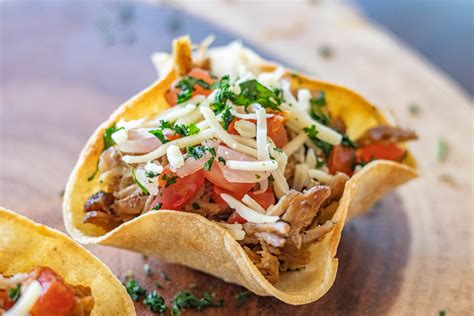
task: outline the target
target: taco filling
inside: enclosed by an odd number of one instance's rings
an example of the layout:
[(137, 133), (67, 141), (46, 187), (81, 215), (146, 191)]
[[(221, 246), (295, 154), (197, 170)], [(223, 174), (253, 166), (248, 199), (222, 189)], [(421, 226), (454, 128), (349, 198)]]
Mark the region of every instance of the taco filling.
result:
[(180, 68), (181, 76), (172, 83), (165, 96), (170, 108), (156, 116), (144, 117), (131, 121), (120, 120), (107, 128), (103, 136), (104, 148), (99, 160), (97, 173), (91, 176), (100, 179), (101, 189), (88, 198), (84, 206), (84, 222), (97, 225), (109, 230), (144, 213), (152, 211), (171, 210), (197, 213), (221, 225), (243, 246), (248, 256), (271, 283), (277, 283), (280, 271), (303, 268), (310, 260), (308, 246), (321, 240), (335, 225), (332, 216), (344, 191), (345, 182), (371, 161), (381, 159), (404, 162), (406, 151), (402, 143), (417, 138), (414, 132), (386, 125), (372, 126), (356, 139), (351, 139), (346, 131), (348, 127), (342, 116), (332, 114), (324, 92), (298, 87), (295, 76), (278, 67), (265, 72), (251, 67), (239, 67), (238, 71), (225, 72), (225, 68), (205, 54), (201, 58)]
[(27, 273), (22, 273), (7, 277), (0, 274), (0, 314), (7, 316), (27, 315), (36, 316), (47, 316), (51, 315), (62, 316), (85, 316), (90, 315), (94, 304), (94, 300), (91, 294), (91, 290), (82, 286), (73, 286), (66, 284), (64, 280), (52, 270), (46, 267), (38, 267)]

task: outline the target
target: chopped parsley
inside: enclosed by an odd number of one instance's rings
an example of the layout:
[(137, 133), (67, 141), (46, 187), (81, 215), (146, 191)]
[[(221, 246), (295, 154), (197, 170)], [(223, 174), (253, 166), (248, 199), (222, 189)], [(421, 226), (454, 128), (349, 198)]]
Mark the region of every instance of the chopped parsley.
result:
[(221, 162), (224, 166), (226, 164), (226, 160), (221, 156), (218, 157), (218, 162)]
[(210, 104), (211, 109), (213, 110), (216, 115), (222, 112), (226, 107), (227, 99), (228, 101), (231, 97), (235, 96), (235, 94), (229, 90), (230, 86), (230, 80), (228, 75), (224, 75), (219, 81), (215, 82), (213, 86), (214, 88), (218, 89), (215, 94), (215, 99), (214, 103)]
[(204, 168), (205, 170), (210, 171), (211, 168), (214, 161), (214, 156), (212, 157), (205, 163)]
[(148, 293), (143, 301), (143, 302), (147, 307), (149, 310), (155, 313), (160, 313), (160, 314), (164, 313), (167, 309), (167, 307), (164, 298), (160, 295), (158, 294), (156, 290), (154, 292)]
[(169, 140), (164, 136), (163, 129), (170, 129), (180, 136), (184, 137), (193, 135), (198, 133), (201, 130), (193, 123), (188, 125), (184, 124), (176, 124), (174, 126), (171, 122), (164, 120), (160, 120), (160, 124), (159, 128), (148, 131), (160, 140), (162, 144), (167, 143)]
[(148, 265), (150, 264), (144, 264), (143, 267), (144, 274), (147, 276), (151, 276), (152, 275), (152, 271), (150, 266)]
[(160, 210), (163, 204), (163, 203), (158, 202), (152, 209), (153, 210)]
[(203, 296), (202, 298), (198, 298), (188, 290), (177, 293), (173, 299), (172, 304), (172, 316), (180, 316), (182, 310), (187, 309), (194, 309), (201, 310), (205, 308), (212, 307), (220, 307), (224, 306), (224, 302), (222, 299), (215, 303), (213, 296), (208, 292), (204, 292)]
[(213, 156), (217, 155), (214, 147), (208, 146), (198, 145), (200, 146), (188, 146), (187, 149), (187, 153), (185, 157), (185, 159), (187, 159), (191, 157), (197, 160), (201, 158), (205, 153), (206, 151), (210, 153)]
[(202, 87), (207, 90), (211, 90), (211, 85), (204, 81), (204, 80), (189, 76), (185, 76), (176, 86), (178, 88), (182, 90), (178, 93), (177, 100), (177, 104), (179, 104), (191, 99), (193, 91), (195, 86), (198, 85)]
[(166, 181), (165, 188), (169, 187), (171, 185), (176, 183), (177, 177), (176, 175), (168, 176), (167, 174), (163, 174), (162, 179)]
[(144, 296), (145, 296), (147, 291), (139, 284), (137, 280), (133, 279), (131, 279), (124, 283), (125, 288), (132, 299), (132, 300), (137, 301)]
[(440, 310), (439, 312), (439, 316), (445, 316), (446, 314), (447, 313), (443, 310)]
[(21, 284), (17, 284), (16, 287), (10, 288), (8, 290), (8, 295), (10, 299), (14, 302), (16, 302), (19, 298), (21, 294)]
[(132, 168), (132, 176), (133, 180), (138, 186), (145, 195), (150, 195), (150, 194), (146, 187), (138, 181), (137, 177), (136, 179), (135, 169)]
[(322, 90), (316, 98), (311, 98), (310, 100), (311, 110), (311, 114), (312, 118), (325, 125), (328, 125), (330, 121), (329, 115), (324, 111), (323, 110), (326, 106), (327, 105), (326, 101), (325, 94)]
[(314, 167), (319, 168), (320, 168), (326, 165), (326, 163), (324, 159), (321, 159), (317, 158), (316, 162), (316, 166)]
[(322, 150), (326, 158), (330, 155), (332, 149), (332, 145), (321, 140), (316, 137), (317, 133), (316, 126), (312, 124), (311, 128), (307, 127), (303, 129), (311, 140), (316, 146)]
[(437, 156), (437, 160), (440, 162), (442, 162), (446, 160), (448, 153), (448, 145), (445, 139), (440, 138), (439, 140), (438, 138)]
[(319, 48), (319, 53), (322, 57), (327, 59), (332, 57), (333, 55), (333, 49), (328, 45), (324, 45)]
[(358, 147), (356, 143), (355, 143), (349, 138), (347, 134), (344, 134), (342, 139), (341, 144), (347, 147), (356, 148)]
[(160, 173), (156, 173), (152, 171), (145, 171), (145, 173), (144, 173), (147, 178), (154, 178), (158, 176), (159, 176)]
[(244, 305), (247, 300), (250, 296), (250, 292), (248, 291), (241, 291), (235, 295), (236, 305), (238, 307), (240, 307)]
[[(123, 127), (117, 128), (115, 122), (114, 124), (110, 126), (111, 127), (105, 129), (105, 131), (103, 135), (103, 142), (104, 144), (103, 151), (107, 150), (109, 148), (115, 144), (115, 142), (112, 137), (113, 134), (118, 131), (124, 129)], [(90, 175), (87, 179), (88, 181), (92, 181), (99, 170), (98, 165), (99, 167), (99, 161), (97, 161), (97, 165), (95, 170), (92, 175)]]
[(263, 85), (256, 80), (252, 79), (239, 84), (241, 91), (239, 95), (235, 95), (231, 97), (231, 100), (234, 104), (248, 106), (254, 103), (260, 103), (264, 108), (269, 108), (276, 111), (280, 111), (279, 105), (283, 102), (282, 101), (278, 94)]
[(200, 205), (196, 202), (192, 203), (192, 207), (195, 211), (196, 210), (200, 209)]
[(231, 123), (234, 119), (234, 115), (230, 112), (230, 107), (228, 106), (226, 106), (223, 111), (222, 114), (221, 118), (222, 118), (221, 124), (225, 130), (229, 130), (228, 129)]

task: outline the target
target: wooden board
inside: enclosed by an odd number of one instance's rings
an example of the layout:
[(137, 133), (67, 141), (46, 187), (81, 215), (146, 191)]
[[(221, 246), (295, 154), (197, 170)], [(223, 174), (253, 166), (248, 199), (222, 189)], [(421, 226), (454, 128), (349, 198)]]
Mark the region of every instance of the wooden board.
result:
[[(272, 56), (324, 79), (348, 85), (388, 110), (392, 110), (402, 125), (416, 130), (422, 139), (411, 148), (419, 160), (422, 177), (384, 199), (367, 215), (347, 224), (339, 249), (340, 269), (334, 286), (319, 302), (295, 308), (271, 298), (252, 296), (242, 309), (235, 307), (234, 295), (243, 289), (189, 269), (148, 259), (154, 275), (146, 278), (142, 268), (145, 261), (141, 255), (101, 246), (88, 247), (120, 277), (130, 269), (151, 289), (156, 281), (164, 286), (163, 294), (168, 301), (179, 290), (194, 284), (200, 289), (214, 292), (226, 301), (226, 308), (205, 310), (208, 315), (306, 315), (320, 313), (331, 315), (400, 314), (436, 315), (443, 309), (449, 316), (473, 313), (473, 252), (473, 115), (471, 102), (455, 84), (388, 35), (365, 21), (353, 9), (340, 5), (288, 5), (276, 3), (271, 6), (226, 4), (193, 6), (193, 12), (217, 24), (210, 24), (163, 6), (49, 2), (24, 4), (11, 2), (1, 4), (0, 153), (0, 204), (50, 226), (63, 230), (60, 193), (81, 148), (96, 126), (108, 116), (116, 106), (156, 78), (148, 57), (152, 51), (168, 49), (172, 37), (189, 32), (198, 41), (211, 32), (218, 34), (220, 44), (233, 37), (229, 31), (249, 40), (267, 56)], [(437, 142), (441, 137), (449, 143), (449, 153), (446, 162), (437, 162)], [(410, 113), (407, 105), (415, 101), (422, 111), (416, 116)], [(326, 59), (320, 52), (322, 46), (331, 47), (332, 56)], [(449, 175), (455, 183), (438, 179), (443, 174)], [(173, 281), (165, 281), (159, 271), (164, 271)], [(141, 305), (137, 305), (140, 316), (148, 314)], [(216, 25), (225, 25), (226, 31)]]

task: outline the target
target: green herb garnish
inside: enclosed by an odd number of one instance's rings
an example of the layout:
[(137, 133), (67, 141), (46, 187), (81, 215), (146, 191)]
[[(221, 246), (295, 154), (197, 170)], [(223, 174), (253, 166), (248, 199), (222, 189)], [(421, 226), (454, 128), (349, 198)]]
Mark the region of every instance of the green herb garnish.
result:
[(194, 123), (192, 123), (188, 125), (182, 124), (175, 124), (173, 128), (173, 129), (175, 132), (183, 137), (189, 136), (197, 134), (200, 130)]
[(205, 170), (210, 171), (211, 168), (214, 161), (214, 157), (212, 157), (205, 163), (204, 168)]
[(356, 143), (355, 143), (349, 138), (347, 134), (344, 134), (342, 139), (341, 144), (347, 147), (356, 148), (358, 147)]
[(241, 291), (235, 295), (236, 305), (238, 307), (240, 307), (244, 305), (247, 300), (250, 296), (250, 292), (248, 291)]
[(21, 294), (21, 284), (17, 284), (16, 287), (8, 289), (8, 295), (10, 299), (14, 302), (16, 302), (19, 298)]
[(439, 316), (445, 316), (446, 314), (447, 313), (443, 310), (440, 310), (439, 312)]
[(221, 162), (224, 166), (226, 164), (226, 160), (221, 156), (218, 157), (218, 162)]
[(205, 308), (212, 307), (220, 307), (224, 306), (224, 302), (222, 299), (215, 303), (213, 297), (209, 292), (204, 292), (203, 296), (202, 298), (198, 298), (193, 294), (189, 291), (185, 290), (186, 291), (182, 291), (175, 295), (172, 302), (172, 316), (180, 316), (182, 310), (187, 309), (194, 309), (201, 310)]
[(214, 147), (208, 146), (198, 145), (200, 146), (188, 146), (187, 149), (187, 153), (185, 157), (185, 159), (187, 159), (191, 157), (195, 159), (196, 160), (200, 159), (205, 153), (206, 152), (208, 152), (213, 156), (217, 155)]
[(200, 205), (196, 202), (192, 203), (192, 207), (195, 211), (196, 210), (200, 209)]
[(223, 112), (221, 117), (222, 119), (221, 124), (225, 130), (228, 130), (229, 126), (234, 119), (234, 115), (230, 112), (230, 107), (226, 106)]
[(143, 302), (147, 307), (149, 310), (155, 313), (160, 313), (160, 314), (164, 313), (167, 309), (167, 307), (163, 297), (156, 292), (158, 291), (154, 291), (152, 292), (147, 294)]
[(408, 109), (411, 114), (415, 116), (419, 114), (421, 111), (421, 110), (418, 104), (414, 103), (410, 103), (408, 106)]
[(153, 210), (160, 210), (162, 206), (162, 203), (158, 202), (152, 209)]
[(177, 104), (179, 104), (191, 99), (194, 88), (196, 85), (200, 85), (202, 87), (207, 90), (211, 90), (211, 85), (204, 81), (204, 80), (189, 76), (185, 76), (176, 86), (178, 88), (182, 90), (178, 93), (177, 100)]
[(171, 185), (176, 183), (177, 177), (176, 175), (168, 176), (167, 174), (163, 174), (162, 179), (166, 181), (165, 188), (169, 187)]
[(160, 140), (162, 144), (166, 143), (169, 141), (164, 135), (163, 130), (166, 129), (170, 129), (174, 131), (176, 135), (177, 134), (183, 137), (190, 136), (196, 134), (201, 130), (194, 124), (193, 123), (188, 125), (184, 124), (177, 124), (173, 125), (171, 122), (164, 120), (160, 120), (160, 124), (159, 128), (152, 130), (148, 131)]
[(312, 118), (325, 125), (328, 125), (330, 121), (329, 115), (324, 111), (323, 110), (326, 106), (327, 105), (326, 101), (325, 94), (322, 90), (316, 98), (311, 98), (310, 100), (311, 110), (311, 114)]
[(124, 283), (125, 288), (132, 299), (132, 300), (136, 301), (146, 295), (146, 289), (145, 289), (139, 284), (137, 280), (133, 279), (131, 279)]
[(273, 91), (269, 89), (254, 79), (239, 83), (241, 91), (239, 95), (235, 95), (231, 97), (231, 100), (234, 104), (239, 105), (248, 106), (256, 102), (266, 108), (269, 108), (276, 111), (280, 111), (279, 105), (280, 105), (282, 101), (280, 97)]
[(307, 127), (303, 129), (307, 134), (310, 139), (316, 146), (322, 150), (326, 158), (329, 157), (330, 154), (333, 146), (332, 145), (321, 140), (316, 137), (317, 133), (316, 127), (317, 126), (313, 125), (311, 127)]
[(145, 171), (144, 175), (148, 178), (154, 178), (160, 175), (160, 173), (156, 173), (151, 171)]
[(228, 75), (225, 75), (218, 81), (214, 83), (213, 88), (214, 88), (218, 89), (215, 94), (215, 101), (210, 106), (216, 115), (220, 113), (225, 109), (227, 101), (228, 100), (232, 97), (236, 95), (235, 94), (229, 90), (230, 86), (230, 80)]
[(145, 186), (142, 186), (144, 185), (140, 183), (136, 177), (135, 170), (136, 169), (132, 168), (132, 176), (133, 180), (138, 186), (145, 195), (150, 195), (149, 191), (147, 190)]

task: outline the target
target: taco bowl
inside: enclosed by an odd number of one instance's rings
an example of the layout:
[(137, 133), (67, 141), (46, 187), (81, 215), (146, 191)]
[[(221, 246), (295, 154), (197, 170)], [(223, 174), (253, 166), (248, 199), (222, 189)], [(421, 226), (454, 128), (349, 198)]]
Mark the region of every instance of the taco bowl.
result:
[(251, 51), (236, 44), (214, 49), (200, 46), (193, 55), (188, 37), (174, 41), (172, 56), (160, 55), (159, 66), (166, 70), (162, 78), (117, 109), (94, 133), (86, 145), (69, 179), (64, 199), (63, 211), (66, 228), (75, 239), (83, 243), (98, 243), (132, 250), (191, 267), (245, 287), (258, 295), (273, 296), (289, 304), (305, 304), (316, 300), (328, 291), (335, 279), (338, 262), (335, 256), (346, 217), (362, 213), (384, 194), (417, 175), (415, 160), (405, 147), (405, 142), (417, 137), (413, 132), (390, 126), (379, 111), (364, 99), (346, 88), (314, 80), (265, 61)]
[(59, 231), (35, 223), (28, 219), (13, 212), (0, 208), (0, 314), (9, 315), (70, 315), (77, 316), (100, 315), (135, 315), (134, 305), (122, 284), (103, 263), (84, 248)]

